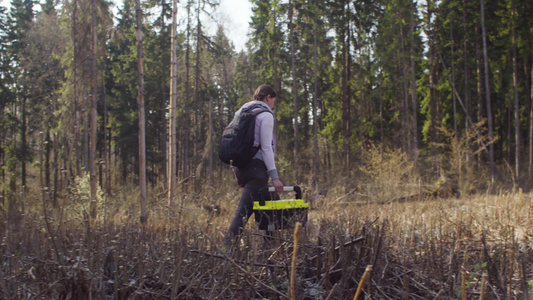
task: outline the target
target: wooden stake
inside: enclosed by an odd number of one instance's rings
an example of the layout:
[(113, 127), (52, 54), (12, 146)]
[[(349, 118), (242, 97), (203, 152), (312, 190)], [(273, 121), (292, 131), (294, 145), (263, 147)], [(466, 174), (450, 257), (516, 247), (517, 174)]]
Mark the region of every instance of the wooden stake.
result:
[(461, 284), (462, 295), (461, 295), (463, 300), (467, 300), (466, 283), (466, 272), (463, 268), (462, 273), (462, 286)]
[(291, 271), (290, 290), (291, 288), (291, 299), (294, 300), (296, 299), (295, 291), (296, 267), (297, 253), (299, 238), (299, 234), (298, 236), (301, 227), (301, 223), (297, 222), (295, 227), (294, 234), (294, 246), (292, 258)]
[(439, 293), (435, 296), (436, 297), (432, 299), (434, 300), (437, 300), (444, 291), (445, 290), (440, 290)]
[(336, 283), (332, 288), (326, 299), (326, 300), (330, 300), (332, 297), (334, 292), (338, 286), (340, 284)]
[(356, 293), (354, 297), (354, 300), (357, 300), (361, 293), (362, 293), (362, 289), (367, 278), (369, 277), (372, 270), (372, 265), (368, 265), (366, 268), (364, 273), (358, 286)]
[(480, 296), (480, 300), (484, 300), (485, 296), (486, 281), (487, 281), (488, 274), (485, 271), (482, 276), (481, 292)]
[(402, 296), (402, 300), (408, 300), (409, 298), (409, 292), (410, 278), (407, 271), (404, 273), (403, 280), (403, 285)]

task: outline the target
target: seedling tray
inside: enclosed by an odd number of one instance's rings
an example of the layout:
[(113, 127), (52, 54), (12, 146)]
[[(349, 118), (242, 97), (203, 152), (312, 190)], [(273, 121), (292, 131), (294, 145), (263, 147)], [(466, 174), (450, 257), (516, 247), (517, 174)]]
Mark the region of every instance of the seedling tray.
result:
[(273, 231), (277, 230), (294, 228), (295, 224), (299, 221), (304, 227), (307, 223), (308, 217), (309, 204), (304, 202), (301, 198), (301, 189), (297, 186), (290, 186), (288, 187), (284, 187), (284, 191), (295, 191), (296, 195), (296, 199), (267, 200), (264, 198), (271, 198), (269, 192), (273, 192), (274, 188), (270, 187), (268, 191), (262, 190), (260, 192), (260, 201), (254, 201), (253, 209), (255, 215), (256, 227), (261, 230)]

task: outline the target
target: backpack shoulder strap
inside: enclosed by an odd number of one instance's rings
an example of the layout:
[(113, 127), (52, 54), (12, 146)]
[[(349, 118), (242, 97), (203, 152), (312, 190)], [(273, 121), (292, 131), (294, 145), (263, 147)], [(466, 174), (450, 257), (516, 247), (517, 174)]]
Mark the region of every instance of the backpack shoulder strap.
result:
[[(252, 113), (255, 117), (256, 116), (261, 113), (265, 112), (269, 112), (272, 113), (272, 111), (266, 108), (262, 105), (258, 103), (249, 106), (244, 108), (243, 111)], [(261, 109), (256, 109), (259, 108)]]

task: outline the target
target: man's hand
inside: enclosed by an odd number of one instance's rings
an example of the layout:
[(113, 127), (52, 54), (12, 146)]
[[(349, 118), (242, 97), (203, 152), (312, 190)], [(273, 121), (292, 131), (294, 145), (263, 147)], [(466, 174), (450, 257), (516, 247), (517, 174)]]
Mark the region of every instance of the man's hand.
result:
[(283, 191), (284, 186), (283, 185), (279, 179), (280, 178), (275, 178), (277, 179), (273, 179), (272, 182), (273, 186), (274, 186), (277, 193), (282, 193)]

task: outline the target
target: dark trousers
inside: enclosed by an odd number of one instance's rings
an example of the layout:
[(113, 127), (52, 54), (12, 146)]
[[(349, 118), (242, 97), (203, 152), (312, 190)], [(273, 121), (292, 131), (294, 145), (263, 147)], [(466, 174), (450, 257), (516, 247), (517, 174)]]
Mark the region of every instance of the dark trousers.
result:
[(241, 233), (245, 223), (253, 213), (253, 203), (259, 195), (258, 194), (259, 189), (268, 185), (268, 179), (269, 177), (264, 162), (255, 158), (245, 167), (239, 170), (238, 175), (239, 184), (244, 187), (239, 204), (232, 222), (230, 226), (227, 238), (232, 239), (236, 238)]

